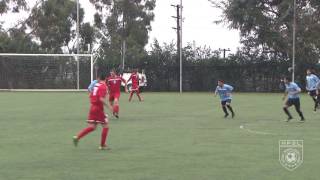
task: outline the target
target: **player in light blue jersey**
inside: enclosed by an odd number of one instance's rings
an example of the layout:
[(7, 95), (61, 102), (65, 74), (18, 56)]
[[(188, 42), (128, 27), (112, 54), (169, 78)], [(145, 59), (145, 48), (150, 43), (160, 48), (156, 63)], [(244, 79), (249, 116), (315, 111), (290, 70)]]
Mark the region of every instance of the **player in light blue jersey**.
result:
[(317, 97), (317, 93), (316, 92), (318, 83), (320, 82), (318, 76), (317, 77), (314, 73), (314, 70), (310, 69), (307, 69), (306, 84), (306, 89), (308, 92), (308, 93), (312, 98), (315, 104), (314, 107), (314, 111), (316, 112), (318, 105)]
[(320, 103), (320, 80), (317, 85), (317, 91), (316, 89), (317, 98), (318, 106)]
[(284, 77), (285, 88), (286, 86), (285, 94), (283, 98), (283, 100), (286, 100), (283, 108), (284, 112), (288, 115), (287, 123), (288, 122), (293, 118), (288, 109), (290, 106), (294, 105), (296, 110), (300, 117), (302, 122), (305, 121), (303, 114), (300, 109), (300, 99), (299, 94), (301, 91), (301, 89), (296, 83), (292, 82), (291, 77), (286, 77), (285, 79)]
[(232, 95), (231, 94), (234, 88), (226, 83), (225, 85), (223, 80), (218, 80), (218, 86), (216, 88), (215, 93), (215, 97), (218, 93), (219, 95), (221, 100), (221, 104), (223, 111), (225, 114), (224, 118), (228, 117), (229, 113), (228, 114), (227, 108), (228, 108), (232, 115), (232, 118), (234, 118), (235, 114), (232, 107), (231, 106)]
[(88, 91), (91, 92), (92, 92), (94, 87), (95, 87), (96, 83), (98, 83), (98, 80), (93, 80), (88, 87)]

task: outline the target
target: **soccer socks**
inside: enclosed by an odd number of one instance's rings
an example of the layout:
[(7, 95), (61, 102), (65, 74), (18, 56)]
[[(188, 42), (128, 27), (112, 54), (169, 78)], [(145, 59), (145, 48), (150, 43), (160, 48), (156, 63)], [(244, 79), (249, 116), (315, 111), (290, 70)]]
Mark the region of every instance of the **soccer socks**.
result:
[(301, 112), (300, 107), (298, 108), (299, 107), (295, 107), (296, 111), (299, 115), (302, 121), (303, 119), (304, 121), (304, 117), (302, 111)]
[(227, 105), (227, 107), (230, 111), (233, 115), (234, 113), (234, 112), (231, 106), (229, 105)]
[(292, 117), (290, 113), (286, 107), (283, 108), (283, 109), (286, 114), (287, 114), (289, 118), (293, 118)]
[(318, 107), (318, 101), (314, 96), (313, 99), (315, 104), (314, 107), (314, 111), (316, 111)]
[(116, 104), (113, 106), (113, 112), (118, 114), (119, 112), (119, 106), (120, 105)]
[(108, 134), (109, 128), (102, 128), (101, 139), (101, 145), (100, 143), (101, 147), (105, 147), (106, 146), (106, 142)]
[(79, 132), (79, 135), (78, 133), (77, 138), (78, 140), (85, 136), (91, 132), (95, 130), (96, 129), (92, 127), (89, 127), (85, 128)]
[(227, 108), (224, 106), (222, 106), (223, 112), (224, 110), (225, 115), (228, 115)]

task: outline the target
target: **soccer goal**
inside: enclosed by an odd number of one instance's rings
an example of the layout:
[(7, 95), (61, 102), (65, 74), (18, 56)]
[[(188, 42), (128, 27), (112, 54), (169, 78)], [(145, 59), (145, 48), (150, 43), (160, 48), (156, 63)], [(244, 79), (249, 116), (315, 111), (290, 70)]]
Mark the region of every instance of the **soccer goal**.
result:
[(94, 77), (94, 63), (92, 54), (18, 54), (0, 53), (0, 90), (21, 91), (46, 91), (69, 91), (86, 89)]

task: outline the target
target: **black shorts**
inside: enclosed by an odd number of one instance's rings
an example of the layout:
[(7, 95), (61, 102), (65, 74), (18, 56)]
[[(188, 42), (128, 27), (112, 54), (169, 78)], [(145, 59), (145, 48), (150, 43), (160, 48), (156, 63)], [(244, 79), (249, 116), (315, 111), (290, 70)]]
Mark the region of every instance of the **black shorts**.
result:
[(300, 98), (293, 98), (291, 99), (289, 98), (286, 103), (287, 106), (289, 107), (293, 105), (296, 106), (300, 107)]
[(317, 90), (311, 90), (313, 91), (308, 91), (308, 94), (312, 97), (316, 97), (317, 96), (316, 91)]
[(231, 99), (227, 99), (229, 100), (221, 101), (221, 105), (225, 106), (228, 102), (229, 105), (231, 103)]

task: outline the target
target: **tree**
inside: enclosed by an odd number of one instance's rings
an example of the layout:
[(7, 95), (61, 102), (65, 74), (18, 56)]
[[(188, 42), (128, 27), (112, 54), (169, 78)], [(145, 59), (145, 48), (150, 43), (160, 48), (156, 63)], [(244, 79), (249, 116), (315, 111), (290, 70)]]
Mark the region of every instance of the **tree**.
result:
[(155, 7), (155, 0), (124, 0), (120, 1), (114, 0), (89, 0), (96, 6), (97, 12), (95, 15), (95, 26), (100, 30), (108, 35), (109, 39), (104, 39), (101, 44), (103, 48), (104, 52), (99, 52), (108, 57), (104, 58), (109, 60), (107, 61), (117, 62), (118, 66), (120, 64), (122, 43), (125, 41), (126, 43), (126, 61), (129, 66), (132, 66), (137, 63), (140, 59), (144, 57), (145, 53), (144, 48), (148, 41), (148, 33), (151, 29), (151, 22), (154, 17), (153, 11)]
[(25, 0), (4, 0), (0, 1), (0, 15), (5, 13), (9, 11), (14, 12), (14, 13), (18, 12), (22, 9), (27, 9), (27, 4)]
[[(41, 48), (45, 49), (49, 53), (62, 53), (62, 47), (69, 47), (69, 43), (74, 40), (76, 32), (71, 28), (75, 26), (77, 18), (76, 2), (71, 0), (48, 0), (43, 2), (40, 6), (33, 9), (30, 16), (27, 21), (27, 25), (31, 30), (31, 35), (35, 38), (40, 39)], [(80, 7), (80, 22), (82, 22), (84, 15), (84, 10)], [(73, 44), (69, 50), (70, 51), (74, 51), (75, 45)]]
[[(227, 23), (231, 29), (240, 29), (241, 41), (244, 46), (243, 51), (247, 53), (257, 53), (257, 49), (260, 55), (266, 53), (281, 57), (284, 60), (289, 60), (292, 56), (292, 52), (293, 12), (293, 0), (223, 0), (218, 3), (212, 0), (210, 0), (214, 6), (223, 10), (223, 15), (221, 20), (217, 21), (217, 23)], [(297, 52), (296, 52), (298, 63), (307, 62), (316, 63), (320, 56), (320, 37), (319, 33), (320, 27), (320, 1), (314, 0), (307, 0), (305, 1), (297, 0)]]

